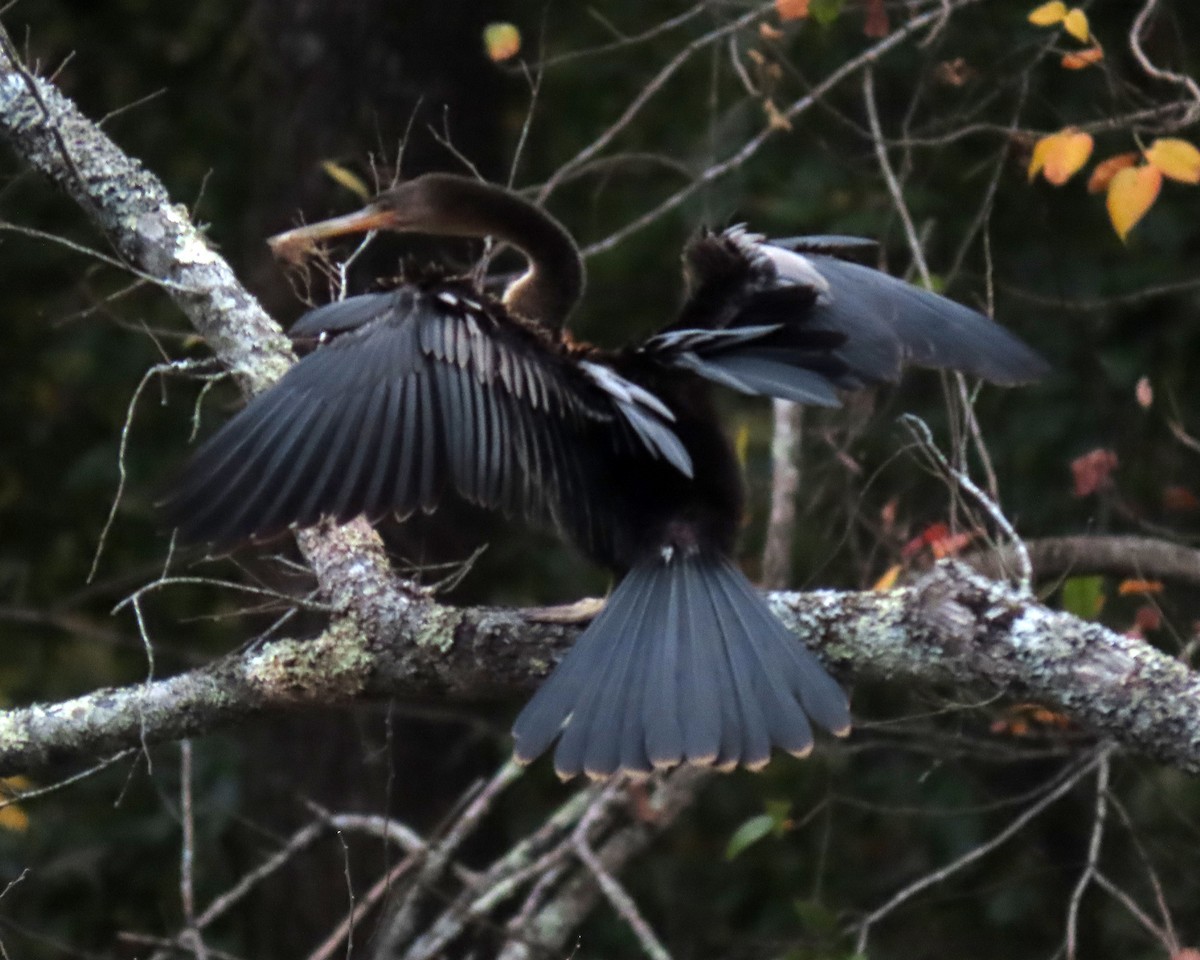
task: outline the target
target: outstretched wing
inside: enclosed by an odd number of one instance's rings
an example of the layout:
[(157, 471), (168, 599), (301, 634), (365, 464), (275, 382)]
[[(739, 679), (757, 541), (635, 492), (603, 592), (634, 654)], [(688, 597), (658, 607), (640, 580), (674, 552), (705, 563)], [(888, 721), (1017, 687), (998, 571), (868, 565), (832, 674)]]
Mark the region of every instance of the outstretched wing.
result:
[(272, 535), (292, 525), (308, 526), (327, 516), (340, 521), (433, 510), (448, 488), (477, 504), (571, 528), (578, 539), (595, 539), (598, 523), (586, 513), (585, 488), (599, 449), (663, 459), (690, 477), (692, 461), (671, 427), (673, 415), (660, 400), (599, 361), (571, 364), (558, 345), (497, 315), (465, 286), (451, 283), (428, 289), (412, 286), (352, 298), (309, 312), (292, 329), (293, 336), (314, 337), (320, 345), (229, 421), (195, 453), (166, 504), (167, 515), (186, 539), (224, 546), (246, 538)]
[(772, 243), (737, 227), (696, 238), (684, 253), (689, 296), (676, 323), (644, 344), (643, 349), (665, 365), (683, 368), (743, 392), (824, 405), (838, 405), (835, 388), (852, 389), (879, 382), (895, 381), (906, 364), (959, 370), (1005, 386), (1032, 381), (1048, 373), (1046, 361), (1012, 334), (975, 310), (872, 269), (831, 255), (870, 245), (844, 237), (800, 237)]

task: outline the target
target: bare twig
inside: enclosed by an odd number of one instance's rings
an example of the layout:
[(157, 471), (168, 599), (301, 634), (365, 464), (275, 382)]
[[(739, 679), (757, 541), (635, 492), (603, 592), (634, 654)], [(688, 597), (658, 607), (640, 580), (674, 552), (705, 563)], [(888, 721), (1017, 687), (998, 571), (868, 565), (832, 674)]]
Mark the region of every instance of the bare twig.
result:
[(1096, 776), (1096, 797), (1093, 818), (1093, 826), (1088, 848), (1087, 861), (1069, 900), (1065, 949), (1067, 960), (1076, 960), (1077, 954), (1078, 915), (1081, 902), (1089, 884), (1096, 878), (1101, 845), (1103, 839), (1107, 812), (1111, 748), (1102, 748)]
[(873, 926), (923, 890), (942, 882), (997, 848), (1019, 832), (1029, 822), (1072, 789), (1108, 756), (1108, 748), (1104, 747), (1095, 752), (1055, 789), (1031, 806), (985, 843), (980, 844), (944, 866), (923, 876), (897, 892), (885, 903), (873, 911), (857, 925), (856, 952), (865, 957), (870, 930)]

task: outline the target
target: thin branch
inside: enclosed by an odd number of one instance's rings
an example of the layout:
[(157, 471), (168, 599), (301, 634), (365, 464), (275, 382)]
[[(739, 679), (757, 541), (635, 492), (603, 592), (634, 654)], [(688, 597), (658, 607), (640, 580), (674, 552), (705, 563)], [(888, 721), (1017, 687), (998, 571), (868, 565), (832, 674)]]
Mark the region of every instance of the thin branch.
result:
[(1067, 960), (1077, 960), (1078, 913), (1082, 899), (1089, 885), (1096, 877), (1107, 814), (1108, 790), (1111, 767), (1110, 759), (1111, 749), (1103, 749), (1100, 762), (1097, 767), (1096, 788), (1096, 797), (1093, 818), (1093, 828), (1090, 837), (1086, 864), (1072, 893), (1068, 908), (1066, 942), (1065, 946)]
[(1031, 806), (985, 843), (980, 844), (944, 866), (925, 875), (897, 892), (885, 903), (873, 911), (858, 924), (857, 953), (865, 956), (871, 927), (922, 891), (947, 879), (1000, 846), (1023, 829), (1028, 823), (1072, 789), (1107, 757), (1107, 746), (1096, 753), (1055, 789)]
[[(777, 131), (768, 125), (727, 158), (708, 167), (691, 183), (672, 194), (648, 211), (606, 237), (583, 248), (581, 252), (586, 258), (612, 249), (630, 236), (648, 226), (679, 206), (702, 187), (741, 167), (751, 159)], [(844, 62), (819, 84), (780, 113), (784, 119), (792, 120), (809, 110), (844, 80), (873, 63), (943, 15), (940, 9), (916, 16), (864, 52)], [(953, 4), (956, 10), (983, 0), (958, 0)]]

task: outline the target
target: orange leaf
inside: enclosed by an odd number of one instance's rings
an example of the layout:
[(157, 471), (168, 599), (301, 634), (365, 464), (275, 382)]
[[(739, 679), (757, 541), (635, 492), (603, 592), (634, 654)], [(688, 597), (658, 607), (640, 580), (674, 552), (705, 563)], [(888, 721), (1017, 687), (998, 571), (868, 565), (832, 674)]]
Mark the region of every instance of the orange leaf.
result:
[(929, 544), (935, 558), (940, 560), (949, 557), (957, 556), (977, 535), (977, 531), (968, 531), (936, 540)]
[(1097, 165), (1089, 179), (1087, 187), (1089, 193), (1097, 193), (1105, 190), (1115, 174), (1120, 170), (1133, 166), (1137, 163), (1139, 155), (1135, 152), (1126, 152), (1108, 158)]
[(775, 9), (781, 20), (786, 21), (806, 18), (809, 14), (810, 0), (775, 0)]
[(1113, 227), (1123, 241), (1154, 203), (1161, 189), (1162, 174), (1156, 166), (1147, 165), (1119, 170), (1113, 177), (1109, 185), (1107, 195), (1107, 208)]
[(1062, 22), (1064, 29), (1073, 37), (1083, 43), (1087, 42), (1090, 36), (1088, 20), (1084, 11), (1078, 8), (1073, 8), (1064, 15)]
[(1146, 160), (1166, 176), (1177, 181), (1190, 184), (1200, 183), (1200, 150), (1188, 141), (1174, 138), (1160, 138), (1155, 140), (1145, 152)]
[(1064, 69), (1078, 70), (1086, 68), (1102, 61), (1104, 57), (1103, 49), (1098, 45), (1079, 52), (1065, 54), (1062, 59), (1061, 64)]
[(1038, 26), (1050, 26), (1062, 22), (1067, 14), (1067, 6), (1060, 0), (1053, 0), (1043, 4), (1032, 11), (1028, 17), (1029, 22)]
[(885, 592), (891, 590), (894, 586), (903, 568), (899, 563), (890, 567), (872, 586), (872, 590), (876, 592)]
[(501, 62), (511, 58), (519, 52), (521, 47), (521, 34), (516, 26), (507, 22), (495, 22), (487, 25), (484, 30), (484, 43), (487, 56), (494, 62)]
[(930, 547), (937, 542), (947, 539), (950, 535), (950, 530), (947, 524), (939, 521), (929, 525), (922, 532), (905, 544), (901, 551), (902, 559), (908, 559), (920, 553), (923, 548)]
[(1028, 170), (1029, 180), (1034, 179), (1040, 171), (1047, 181), (1059, 187), (1072, 177), (1087, 161), (1090, 156), (1094, 142), (1092, 136), (1071, 127), (1059, 132), (1042, 138), (1035, 145)]
[(1118, 587), (1118, 596), (1153, 594), (1161, 594), (1165, 588), (1161, 581), (1128, 579), (1121, 582)]

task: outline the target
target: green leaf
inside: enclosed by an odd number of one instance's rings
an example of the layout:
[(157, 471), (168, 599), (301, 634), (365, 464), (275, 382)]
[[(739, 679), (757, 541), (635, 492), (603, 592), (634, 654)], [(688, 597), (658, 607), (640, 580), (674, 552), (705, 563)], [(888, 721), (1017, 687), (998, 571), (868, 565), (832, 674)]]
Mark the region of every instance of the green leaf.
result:
[(787, 822), (790, 816), (792, 805), (792, 801), (785, 799), (769, 799), (764, 804), (766, 813), (773, 821), (775, 833), (780, 836), (785, 832)]
[(792, 904), (805, 930), (806, 935), (827, 938), (834, 936), (839, 932), (840, 924), (838, 914), (828, 906), (815, 900), (797, 900)]
[(841, 13), (844, 0), (812, 0), (809, 9), (810, 16), (814, 21), (823, 26), (831, 24)]
[(776, 820), (769, 814), (760, 814), (742, 823), (730, 838), (726, 852), (726, 859), (731, 860), (735, 858), (747, 848), (772, 833), (776, 828)]
[(1062, 606), (1065, 611), (1083, 619), (1092, 619), (1101, 611), (1104, 601), (1104, 582), (1101, 576), (1072, 577), (1064, 583), (1062, 590)]

